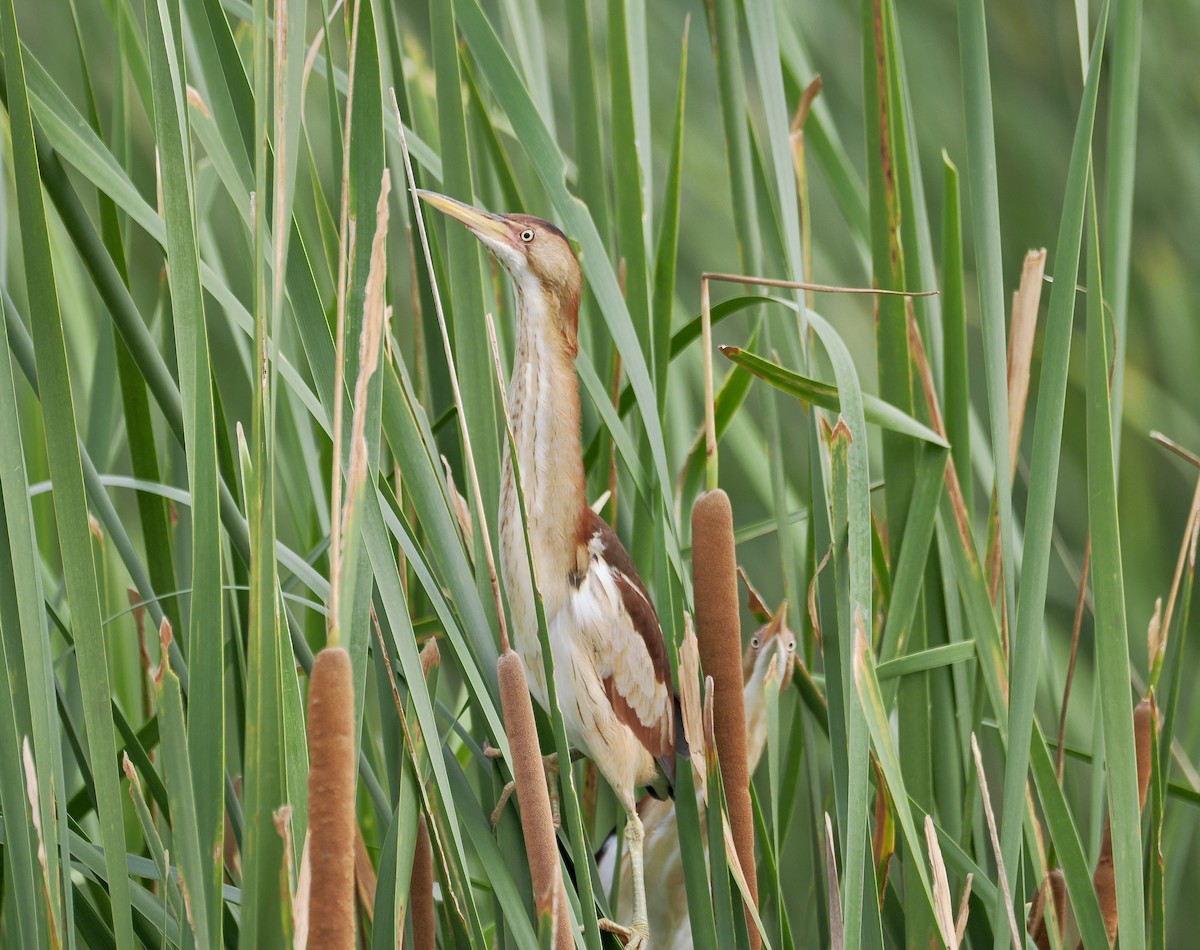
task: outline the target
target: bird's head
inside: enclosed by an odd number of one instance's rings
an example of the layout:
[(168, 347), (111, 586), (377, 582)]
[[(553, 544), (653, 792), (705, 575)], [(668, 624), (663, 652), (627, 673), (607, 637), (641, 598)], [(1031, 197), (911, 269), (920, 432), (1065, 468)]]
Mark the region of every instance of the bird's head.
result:
[(782, 691), (791, 683), (796, 656), (796, 637), (786, 624), (786, 600), (755, 632), (743, 655), (744, 696), (747, 736), (747, 761), (751, 772), (756, 768), (767, 741), (767, 721), (766, 682), (772, 668)]
[(508, 272), (514, 281), (526, 307), (534, 304), (531, 294), (547, 305), (552, 325), (562, 333), (573, 354), (576, 345), (578, 309), (582, 283), (582, 273), (573, 249), (561, 230), (549, 222), (525, 214), (495, 214), (478, 209), (436, 192), (418, 190), (418, 195), (428, 204), (463, 224), (486, 246), (493, 256)]
[(786, 688), (790, 683), (794, 668), (796, 649), (796, 636), (786, 624), (786, 600), (766, 622), (756, 630), (744, 652), (743, 659), (744, 684), (747, 695), (754, 691), (760, 692), (772, 662), (775, 661), (775, 675), (780, 678), (781, 688)]

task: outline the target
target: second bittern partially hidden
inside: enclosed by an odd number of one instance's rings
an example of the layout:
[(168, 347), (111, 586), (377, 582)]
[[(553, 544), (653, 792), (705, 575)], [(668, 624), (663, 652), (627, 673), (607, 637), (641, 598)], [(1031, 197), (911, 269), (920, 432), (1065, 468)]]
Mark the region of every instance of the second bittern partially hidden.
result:
[(638, 786), (672, 787), (677, 744), (686, 753), (662, 630), (648, 592), (614, 530), (587, 505), (581, 443), (579, 386), (574, 366), (582, 275), (577, 258), (560, 229), (545, 221), (522, 214), (493, 215), (439, 194), (422, 191), (422, 200), (467, 226), (513, 278), (517, 297), (516, 348), (508, 404), (528, 522), (523, 528), (513, 469), (507, 453), (503, 465), (499, 521), (501, 566), (512, 614), (513, 645), (524, 661), (533, 694), (545, 709), (548, 699), (525, 538), (528, 533), (539, 594), (542, 599), (553, 656), (557, 697), (571, 744), (593, 760), (614, 791), (626, 814), (625, 833), (632, 867), (633, 911), (628, 948), (646, 948), (649, 939), (643, 866), (643, 827), (636, 808)]

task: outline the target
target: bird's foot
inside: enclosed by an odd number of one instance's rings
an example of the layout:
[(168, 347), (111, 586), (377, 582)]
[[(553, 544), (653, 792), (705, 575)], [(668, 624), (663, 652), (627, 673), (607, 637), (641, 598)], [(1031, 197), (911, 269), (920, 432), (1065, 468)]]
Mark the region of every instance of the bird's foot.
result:
[(559, 772), (558, 755), (555, 753), (542, 758), (547, 780), (552, 821), (555, 831), (561, 828), (561, 823), (558, 776)]
[(626, 950), (648, 950), (649, 944), (649, 929), (646, 920), (635, 920), (628, 926), (620, 924), (606, 918), (600, 918), (599, 927), (601, 931), (612, 933), (622, 941)]
[(509, 799), (515, 790), (515, 782), (509, 781), (503, 788), (497, 804), (491, 815), (491, 822), (494, 829), (499, 822), (500, 818)]
[[(561, 822), (558, 788), (558, 758), (557, 753), (543, 756), (543, 767), (546, 774), (553, 825), (556, 830), (560, 828)], [(511, 781), (504, 786), (499, 800), (491, 816), (493, 828), (497, 825), (505, 807), (515, 790), (515, 782)], [(500, 758), (503, 753), (485, 742), (484, 755), (490, 758)]]

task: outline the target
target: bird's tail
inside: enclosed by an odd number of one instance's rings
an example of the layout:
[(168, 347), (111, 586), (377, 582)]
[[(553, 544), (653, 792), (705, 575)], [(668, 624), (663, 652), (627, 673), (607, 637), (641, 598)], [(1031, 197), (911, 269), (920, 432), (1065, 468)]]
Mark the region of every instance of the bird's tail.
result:
[(683, 727), (682, 712), (679, 698), (676, 694), (674, 698), (674, 734), (675, 740), (673, 753), (657, 758), (663, 780), (650, 787), (651, 794), (660, 800), (675, 797), (676, 758), (690, 759), (690, 750)]

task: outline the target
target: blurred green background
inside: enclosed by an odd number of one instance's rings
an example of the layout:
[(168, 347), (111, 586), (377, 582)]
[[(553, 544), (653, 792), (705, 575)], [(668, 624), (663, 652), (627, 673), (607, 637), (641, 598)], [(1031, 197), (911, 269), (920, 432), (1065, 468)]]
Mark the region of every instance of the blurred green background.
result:
[[(1200, 3), (1145, 4), (1123, 414), (1120, 431), (1120, 514), (1132, 661), (1144, 679), (1146, 672), (1145, 630), (1157, 598), (1167, 595), (1197, 472), (1149, 439), (1155, 429), (1200, 454), (1200, 322), (1194, 310), (1194, 276), (1200, 272), (1200, 77), (1195, 67)], [(1047, 274), (1055, 274), (1053, 252), (1081, 84), (1075, 4), (1013, 0), (987, 5), (1005, 286), (1014, 291), (1026, 249), (1050, 247)], [(631, 5), (645, 20), (649, 46), (633, 66), (648, 78), (651, 210), (657, 216), (671, 140), (680, 40), (691, 15), (678, 268), (673, 318), (677, 326), (699, 311), (700, 271), (737, 271), (739, 266), (714, 63), (707, 41), (705, 6), (676, 0)], [(940, 246), (943, 150), (966, 173), (956, 6), (952, 0), (902, 0), (896, 5), (935, 249)], [(775, 2), (789, 108), (816, 73), (824, 80), (817, 107), (844, 147), (865, 203), (862, 43), (858, 4)], [(1055, 522), (1058, 556), (1051, 565), (1046, 624), (1053, 662), (1043, 664), (1038, 716), (1044, 724), (1056, 722), (1087, 522), (1084, 417), (1083, 300), (1079, 297)], [(102, 306), (58, 227), (53, 227), (77, 414), (85, 443), (101, 471), (121, 471), (129, 464), (114, 433), (123, 425), (120, 392), (92, 380), (112, 380), (116, 356)], [(870, 284), (870, 257), (830, 187), (828, 170), (809, 152), (815, 280), (861, 287)], [(511, 20), (537, 10), (545, 43), (545, 84), (533, 96), (552, 101), (551, 119), (564, 152), (572, 158), (566, 21), (559, 3), (484, 3), (510, 52), (521, 47)], [(757, 383), (722, 452), (722, 482), (733, 498), (739, 524), (771, 516), (761, 455), (738, 449), (763, 440), (766, 388)], [(68, 0), (17, 0), (22, 38), (72, 101), (85, 102)], [(197, 166), (197, 202), (205, 209), (200, 248), (217, 259), (241, 299), (250, 299), (253, 282), (242, 235), (248, 209), (233, 206), (203, 158)], [(438, 147), (427, 8), (402, 1), (396, 7), (417, 134)], [(700, 422), (700, 358), (694, 349), (675, 365), (664, 421), (673, 473), (681, 466)], [(1200, 886), (1194, 805), (1174, 803), (1167, 820), (1168, 907), (1177, 907)], [(850, 345), (865, 389), (876, 392), (872, 306), (867, 298), (826, 297), (817, 304)], [(115, 42), (110, 21), (100, 3), (78, 6), (100, 116), (112, 115)], [(155, 313), (163, 292), (162, 255), (134, 228), (129, 242), (130, 288), (144, 314)], [(20, 296), (22, 247), (6, 149), (0, 198), (0, 282)], [(1090, 617), (1086, 617), (1067, 743), (1091, 748), (1099, 715), (1090, 703), (1093, 663)], [(786, 593), (776, 539), (771, 535), (743, 544), (738, 555), (772, 604)], [(135, 102), (130, 113), (129, 169), (143, 197), (155, 194), (151, 124)], [(314, 82), (306, 103), (309, 132), (332, 194), (339, 164), (325, 135), (326, 108)], [(210, 300), (210, 331), (215, 363), (249, 360), (249, 340), (218, 318)], [(1098, 834), (1088, 769), (1068, 766), (1067, 787), (1082, 829)], [(1185, 675), (1177, 737), (1190, 757), (1200, 751), (1200, 708)], [(23, 388), (30, 482), (48, 478), (35, 402)], [(228, 373), (219, 390), (227, 419), (249, 422), (250, 391), (245, 373)], [(411, 333), (407, 263), (391, 275), (397, 339)], [(980, 366), (982, 346), (969, 238), (966, 294), (972, 367)], [(303, 550), (316, 543), (313, 519), (279, 517), (280, 539)], [(522, 211), (552, 216), (532, 171), (518, 159), (513, 170), (531, 204)], [(782, 451), (788, 467), (803, 465), (801, 427), (784, 414)], [(45, 495), (33, 502), (42, 551), (55, 550), (51, 503)], [(607, 76), (605, 3), (591, 2), (599, 76)], [(1108, 74), (1103, 75), (1097, 123), (1097, 177), (1104, 182)], [(611, 366), (599, 316), (593, 312), (584, 331), (598, 368)], [(744, 343), (752, 320), (743, 313), (716, 328), (717, 343)], [(973, 404), (984, 434), (987, 425), (982, 373), (975, 372)], [(294, 493), (305, 478), (294, 472), (279, 504), (304, 507)], [(410, 260), (401, 227), (390, 235), (394, 261)], [(446, 408), (446, 391), (435, 378), (431, 418)], [(1014, 498), (1019, 522), (1027, 489), (1021, 464)], [(476, 166), (482, 194), (497, 194), (487, 168)], [(1035, 351), (1030, 416), (1037, 397), (1040, 346)], [(766, 276), (785, 276), (782, 262), (767, 258)], [(118, 492), (114, 501), (133, 518), (133, 499)], [(976, 512), (986, 509), (987, 493), (976, 480)], [(1197, 645), (1186, 649), (1185, 669), (1196, 668)], [(251, 38), (244, 24), (234, 35), (247, 52)], [(183, 455), (168, 441), (177, 473), (183, 472)], [(789, 591), (795, 612), (801, 611), (803, 592)], [(607, 149), (612, 131), (606, 116), (601, 126)], [(602, 105), (610, 93), (604, 81), (597, 83)], [(761, 122), (760, 103), (749, 103), (750, 114)], [(299, 197), (298, 216), (313, 213)], [(1185, 941), (1186, 925), (1170, 933)], [(310, 28), (320, 5), (310, 4)]]

